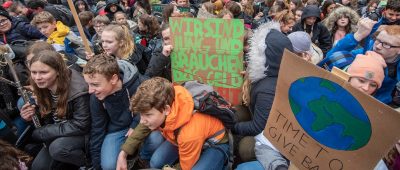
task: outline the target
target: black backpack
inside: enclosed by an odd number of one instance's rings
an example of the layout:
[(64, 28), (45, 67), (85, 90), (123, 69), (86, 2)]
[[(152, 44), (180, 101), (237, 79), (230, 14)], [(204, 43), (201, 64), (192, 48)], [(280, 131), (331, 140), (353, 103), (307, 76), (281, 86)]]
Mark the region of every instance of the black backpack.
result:
[(228, 101), (227, 101), (214, 90), (212, 86), (205, 84), (200, 83), (197, 81), (187, 81), (181, 85), (186, 88), (192, 95), (194, 102), (194, 109), (202, 113), (210, 115), (219, 119), (227, 129), (232, 129), (237, 121), (237, 117), (236, 112)]

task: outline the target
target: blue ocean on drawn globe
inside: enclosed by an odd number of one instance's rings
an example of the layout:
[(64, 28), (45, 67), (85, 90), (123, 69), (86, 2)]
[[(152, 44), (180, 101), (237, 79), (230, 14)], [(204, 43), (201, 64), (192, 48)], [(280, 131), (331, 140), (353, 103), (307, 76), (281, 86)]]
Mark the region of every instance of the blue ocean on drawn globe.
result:
[(289, 98), (290, 106), (297, 120), (304, 130), (313, 138), (320, 143), (333, 149), (340, 150), (356, 150), (366, 145), (371, 137), (371, 125), (367, 114), (357, 100), (346, 90), (332, 81), (317, 77), (304, 77), (295, 81), (290, 85), (289, 92)]

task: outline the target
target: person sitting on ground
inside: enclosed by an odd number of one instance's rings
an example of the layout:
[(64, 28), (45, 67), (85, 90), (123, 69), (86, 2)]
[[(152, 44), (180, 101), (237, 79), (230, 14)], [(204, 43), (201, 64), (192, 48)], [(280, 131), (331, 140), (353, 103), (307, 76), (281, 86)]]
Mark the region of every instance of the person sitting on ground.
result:
[(70, 28), (54, 18), (52, 14), (46, 11), (42, 11), (34, 16), (33, 20), (31, 22), (34, 26), (38, 28), (41, 33), (47, 37), (46, 41), (54, 47), (58, 51), (64, 51), (67, 53), (76, 54), (80, 59), (86, 60), (85, 50), (81, 38), (74, 34), (70, 29)]

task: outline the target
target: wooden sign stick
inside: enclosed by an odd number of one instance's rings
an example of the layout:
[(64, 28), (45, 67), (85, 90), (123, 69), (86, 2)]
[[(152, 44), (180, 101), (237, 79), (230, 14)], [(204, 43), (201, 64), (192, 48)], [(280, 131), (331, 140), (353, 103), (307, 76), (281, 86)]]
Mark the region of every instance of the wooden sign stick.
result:
[(73, 0), (67, 0), (68, 4), (69, 7), (72, 13), (73, 17), (78, 29), (80, 36), (82, 39), (85, 49), (88, 54), (92, 54), (91, 48), (90, 48), (88, 40), (83, 30), (83, 28), (78, 16), (77, 12), (72, 1)]

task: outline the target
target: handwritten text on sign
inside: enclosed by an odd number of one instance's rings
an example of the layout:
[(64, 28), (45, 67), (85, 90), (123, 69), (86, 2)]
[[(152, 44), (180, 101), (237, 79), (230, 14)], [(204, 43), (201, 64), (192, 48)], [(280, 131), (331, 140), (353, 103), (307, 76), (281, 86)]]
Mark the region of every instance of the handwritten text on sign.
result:
[(170, 18), (170, 25), (173, 38), (174, 51), (171, 57), (172, 61), (173, 77), (173, 81), (179, 83), (191, 80), (197, 80), (211, 85), (224, 97), (234, 104), (240, 103), (240, 88), (243, 82), (243, 78), (240, 74), (243, 69), (243, 46), (244, 28), (242, 20), (205, 19), (181, 18)]

